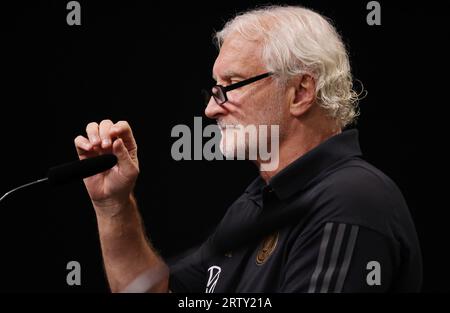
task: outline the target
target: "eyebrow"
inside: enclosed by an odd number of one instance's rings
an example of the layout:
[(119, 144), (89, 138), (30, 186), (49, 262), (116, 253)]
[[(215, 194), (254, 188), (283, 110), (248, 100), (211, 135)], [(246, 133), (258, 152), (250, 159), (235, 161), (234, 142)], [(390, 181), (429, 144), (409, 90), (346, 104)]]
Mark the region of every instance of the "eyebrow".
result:
[[(228, 71), (224, 73), (223, 77), (226, 78), (236, 77), (241, 78), (247, 78), (244, 75), (233, 71)], [(213, 75), (212, 76), (215, 81), (217, 81), (217, 77), (216, 77), (213, 72)]]

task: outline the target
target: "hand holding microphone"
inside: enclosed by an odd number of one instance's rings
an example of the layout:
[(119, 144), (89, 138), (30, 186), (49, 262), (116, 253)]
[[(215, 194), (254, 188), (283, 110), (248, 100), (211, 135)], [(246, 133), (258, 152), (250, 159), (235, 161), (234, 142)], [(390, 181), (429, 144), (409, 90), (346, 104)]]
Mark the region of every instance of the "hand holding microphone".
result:
[(75, 140), (75, 144), (80, 160), (50, 168), (46, 177), (20, 186), (9, 191), (0, 198), (0, 202), (13, 192), (32, 185), (48, 181), (52, 186), (83, 178), (88, 191), (95, 208), (108, 211), (108, 207), (117, 209), (126, 205), (131, 198), (132, 193), (139, 171), (137, 156), (137, 147), (130, 127), (127, 122), (122, 121), (114, 124), (109, 120), (104, 120), (100, 124), (90, 123), (87, 127), (87, 138), (79, 135)]
[(111, 120), (103, 120), (99, 124), (94, 122), (87, 125), (86, 130), (87, 137), (81, 136), (75, 137), (75, 144), (80, 160), (91, 158), (101, 155), (108, 154), (114, 154), (117, 158), (117, 165), (110, 170), (84, 179), (84, 182), (95, 209), (97, 213), (110, 215), (115, 214), (130, 200), (132, 193), (139, 171), (139, 166), (137, 154), (137, 146), (131, 129), (128, 123), (124, 121), (120, 121), (114, 124)]

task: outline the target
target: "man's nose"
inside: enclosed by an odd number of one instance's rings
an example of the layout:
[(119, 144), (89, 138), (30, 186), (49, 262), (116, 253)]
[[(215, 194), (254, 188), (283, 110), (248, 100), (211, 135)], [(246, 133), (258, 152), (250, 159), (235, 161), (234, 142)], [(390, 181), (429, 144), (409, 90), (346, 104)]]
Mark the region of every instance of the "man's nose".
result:
[(227, 111), (222, 105), (218, 105), (214, 98), (212, 96), (209, 101), (205, 110), (205, 114), (208, 118), (215, 119), (219, 118), (221, 116), (226, 114), (228, 112)]

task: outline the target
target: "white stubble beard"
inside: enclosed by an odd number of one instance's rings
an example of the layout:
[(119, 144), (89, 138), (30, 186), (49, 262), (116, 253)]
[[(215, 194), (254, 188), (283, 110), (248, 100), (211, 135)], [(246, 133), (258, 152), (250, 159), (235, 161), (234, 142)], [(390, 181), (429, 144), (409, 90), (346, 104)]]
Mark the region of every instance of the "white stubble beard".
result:
[[(257, 132), (256, 140), (252, 140), (251, 143), (247, 135), (243, 142), (238, 140), (238, 136), (245, 136), (242, 132), (246, 132), (245, 131), (247, 125), (237, 124), (226, 124), (219, 120), (217, 122), (218, 126), (221, 131), (220, 150), (224, 157), (228, 159), (232, 159), (237, 157), (239, 151), (245, 151), (245, 156), (247, 156), (251, 153), (248, 151), (254, 151), (258, 152), (258, 145), (259, 129)], [(272, 119), (266, 119), (270, 125), (279, 125), (282, 119), (281, 114), (281, 107), (278, 107), (275, 112), (269, 110), (263, 114), (270, 114), (272, 117)], [(272, 101), (277, 104), (281, 106), (281, 97), (280, 93), (274, 93)], [(227, 138), (234, 138), (231, 140), (227, 140)], [(257, 124), (256, 127), (257, 127), (261, 124)], [(273, 110), (276, 107), (272, 107)], [(270, 142), (269, 137), (268, 140)]]

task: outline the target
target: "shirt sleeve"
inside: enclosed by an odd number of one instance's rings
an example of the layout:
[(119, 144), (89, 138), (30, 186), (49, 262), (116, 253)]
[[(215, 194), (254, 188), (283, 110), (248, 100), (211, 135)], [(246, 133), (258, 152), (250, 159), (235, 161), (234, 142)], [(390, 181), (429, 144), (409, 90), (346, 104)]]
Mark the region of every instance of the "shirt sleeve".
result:
[(362, 226), (336, 222), (326, 222), (307, 234), (301, 235), (293, 245), (286, 259), (284, 275), (280, 286), (281, 292), (333, 293), (376, 292), (389, 292), (395, 271), (398, 248), (394, 240), (378, 232)]

